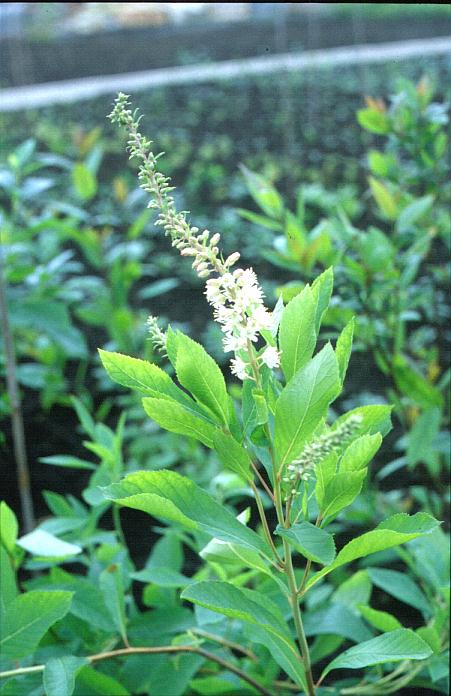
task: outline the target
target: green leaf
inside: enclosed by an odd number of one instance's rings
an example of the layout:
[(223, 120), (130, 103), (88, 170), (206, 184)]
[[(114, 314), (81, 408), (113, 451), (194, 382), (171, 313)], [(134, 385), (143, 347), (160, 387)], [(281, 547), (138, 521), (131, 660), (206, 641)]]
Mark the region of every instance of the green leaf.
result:
[(251, 471), (251, 458), (246, 449), (235, 440), (231, 434), (226, 434), (218, 429), (214, 435), (213, 444), (215, 449), (221, 462), (225, 468), (229, 469), (241, 476), (246, 480), (254, 479)]
[(283, 200), (275, 188), (262, 176), (250, 170), (242, 164), (240, 168), (246, 182), (247, 186), (252, 197), (267, 216), (274, 218), (278, 220), (282, 217), (284, 210)]
[(217, 430), (213, 424), (199, 415), (195, 414), (188, 408), (174, 400), (170, 400), (165, 398), (155, 398), (145, 397), (142, 401), (145, 412), (163, 428), (169, 431), (197, 439), (209, 448), (213, 448), (213, 441)]
[(96, 470), (97, 467), (92, 463), (88, 461), (69, 455), (51, 455), (53, 456), (43, 457), (39, 458), (39, 461), (46, 464), (70, 468), (92, 470)]
[(329, 405), (338, 395), (341, 389), (341, 383), (339, 378), (337, 358), (330, 344), (326, 344), (322, 350), (300, 370), (294, 376), (282, 391), (276, 403), (275, 416), (275, 438), (274, 442), (278, 465), (282, 467), (290, 463), (300, 452), (304, 443), (308, 440), (320, 422), (325, 416)]
[(114, 626), (121, 636), (125, 644), (127, 644), (126, 619), (124, 597), (124, 590), (122, 580), (122, 575), (119, 566), (113, 563), (108, 566), (99, 576), (99, 585), (103, 595), (105, 604), (111, 617)]
[[(102, 696), (131, 696), (129, 691), (115, 679), (111, 676), (94, 669), (89, 666), (85, 666), (80, 671), (77, 678), (77, 692), (79, 683), (81, 687), (87, 687), (89, 693), (93, 692)], [(84, 692), (80, 690), (80, 695)]]
[(213, 611), (243, 622), (252, 625), (252, 641), (265, 645), (279, 665), (283, 668), (292, 679), (305, 681), (295, 646), (290, 636), (290, 631), (279, 610), (268, 597), (253, 590), (239, 589), (228, 583), (214, 581), (193, 583), (181, 593), (181, 597)]
[(392, 631), (403, 627), (396, 617), (389, 613), (384, 611), (376, 610), (368, 606), (360, 604), (358, 608), (361, 614), (368, 623), (380, 631), (385, 632)]
[(18, 545), (33, 555), (48, 558), (61, 558), (76, 555), (82, 552), (82, 547), (59, 539), (53, 535), (41, 529), (35, 529), (34, 531), (21, 537), (17, 542)]
[(405, 573), (389, 569), (370, 567), (367, 570), (369, 576), (374, 585), (375, 585), (404, 603), (414, 607), (424, 614), (431, 614), (431, 607), (426, 597), (413, 580)]
[(393, 363), (393, 370), (396, 384), (400, 391), (410, 398), (425, 410), (434, 406), (443, 407), (443, 397), (439, 390), (429, 382), (415, 369), (409, 365), (406, 359), (402, 355), (394, 356)]
[(387, 270), (391, 265), (396, 253), (395, 248), (387, 235), (377, 229), (373, 228), (368, 232), (360, 237), (360, 253), (364, 267), (375, 273)]
[(368, 163), (369, 167), (373, 174), (377, 176), (383, 177), (387, 177), (390, 173), (390, 169), (396, 164), (396, 160), (392, 155), (388, 155), (376, 150), (370, 150), (368, 153)]
[(98, 351), (103, 365), (109, 376), (113, 381), (121, 385), (138, 391), (143, 394), (153, 397), (167, 397), (179, 400), (181, 392), (173, 382), (169, 375), (156, 365), (144, 360), (130, 357), (119, 353), (106, 351), (99, 349)]
[(278, 525), (276, 529), (277, 534), (287, 539), (292, 547), (294, 548), (306, 558), (313, 561), (324, 565), (328, 565), (333, 562), (335, 555), (335, 546), (333, 536), (324, 530), (308, 522), (305, 521), (294, 525), (287, 529)]
[(44, 591), (34, 590), (16, 597), (9, 605), (1, 623), (0, 651), (3, 657), (10, 660), (16, 660), (31, 655), (47, 631), (55, 622), (63, 618), (69, 609), (73, 594), (65, 591)]
[(316, 480), (315, 489), (315, 494), (319, 508), (322, 509), (325, 504), (325, 496), (327, 487), (336, 474), (337, 468), (338, 454), (335, 452), (330, 452), (327, 456), (322, 459), (315, 467)]
[(176, 571), (169, 568), (153, 566), (145, 568), (141, 571), (133, 573), (130, 576), (135, 580), (141, 582), (154, 584), (160, 587), (170, 587), (175, 588), (184, 587), (192, 581), (190, 578)]
[(11, 557), (8, 554), (4, 547), (0, 545), (0, 614), (3, 614), (10, 603), (14, 600), (18, 593), (15, 573)]
[(80, 330), (73, 325), (67, 306), (63, 302), (37, 299), (31, 297), (20, 301), (12, 301), (10, 305), (11, 311), (11, 321), (14, 326), (28, 331), (32, 330), (40, 334), (50, 337), (69, 357), (86, 358), (88, 354), (86, 340)]
[(397, 227), (400, 232), (404, 232), (407, 231), (427, 213), (430, 211), (434, 202), (434, 196), (428, 195), (415, 200), (404, 208), (399, 215), (397, 222)]
[(372, 634), (365, 625), (363, 621), (351, 609), (344, 605), (339, 603), (333, 603), (312, 611), (307, 612), (304, 619), (304, 628), (307, 636), (324, 635), (339, 635), (349, 639), (355, 643), (364, 641), (372, 637)]
[(72, 178), (75, 189), (78, 195), (84, 200), (89, 200), (94, 197), (97, 191), (97, 181), (95, 176), (83, 163), (75, 163), (72, 173)]
[(335, 517), (341, 510), (350, 505), (360, 492), (367, 473), (366, 469), (356, 471), (349, 471), (336, 473), (327, 484), (324, 491), (324, 497), (320, 508), (323, 518)]
[(75, 686), (75, 678), (80, 669), (88, 663), (88, 659), (84, 658), (67, 655), (67, 656), (51, 658), (46, 664), (43, 675), (43, 680), (46, 696), (72, 696)]
[(316, 322), (317, 298), (308, 284), (300, 294), (295, 297), (288, 303), (283, 312), (279, 332), (279, 346), (281, 350), (281, 364), (286, 380), (289, 381), (298, 370), (303, 367), (312, 356), (317, 341)]
[(243, 209), (239, 208), (235, 210), (241, 217), (257, 225), (270, 229), (274, 231), (283, 231), (283, 225), (271, 218)]
[(218, 503), (207, 493), (190, 480), (172, 471), (161, 470), (154, 472), (137, 472), (129, 475), (119, 483), (110, 485), (102, 490), (106, 498), (124, 506), (144, 511), (151, 515), (178, 523), (192, 530), (198, 529), (221, 540), (241, 545), (260, 552), (267, 553), (266, 546), (260, 537), (241, 523), (223, 506)]
[(386, 134), (389, 130), (389, 120), (385, 112), (370, 107), (364, 109), (358, 110), (356, 115), (359, 123), (363, 128), (371, 132), (379, 134)]
[(388, 549), (406, 542), (419, 536), (430, 532), (438, 526), (438, 521), (426, 513), (420, 512), (412, 516), (402, 513), (394, 515), (381, 523), (373, 530), (353, 539), (341, 549), (334, 562), (311, 577), (306, 586), (306, 590), (315, 584), (323, 577), (332, 571), (341, 566), (374, 553)]
[(345, 377), (351, 355), (355, 321), (353, 317), (341, 332), (337, 340), (335, 351), (337, 357), (340, 379), (343, 384)]
[(333, 274), (333, 268), (331, 267), (324, 271), (321, 275), (316, 278), (312, 285), (312, 292), (317, 299), (316, 318), (316, 333), (318, 334), (322, 319), (326, 310), (328, 308), (332, 292), (334, 279)]
[(394, 197), (382, 182), (370, 176), (369, 181), (370, 186), (373, 195), (379, 208), (386, 217), (390, 220), (395, 220), (398, 214), (398, 207)]
[(331, 429), (333, 431), (350, 419), (358, 417), (359, 421), (356, 431), (356, 435), (373, 434), (380, 432), (383, 437), (391, 430), (391, 412), (393, 407), (390, 405), (369, 405), (354, 409), (344, 414), (335, 421)]
[(0, 542), (5, 548), (7, 552), (11, 554), (13, 551), (16, 543), (18, 532), (18, 524), (17, 519), (14, 513), (4, 500), (0, 504)]
[(404, 660), (421, 660), (429, 658), (433, 651), (426, 643), (410, 629), (400, 628), (354, 646), (342, 653), (327, 666), (322, 675), (323, 679), (331, 670), (340, 668), (357, 669), (378, 664), (398, 662)]
[(345, 605), (354, 611), (359, 604), (368, 604), (371, 598), (372, 584), (366, 570), (358, 570), (346, 580), (342, 582), (332, 596), (332, 602), (336, 602)]
[(226, 426), (229, 421), (229, 402), (224, 377), (219, 367), (202, 346), (183, 334), (177, 334), (177, 343), (176, 372), (181, 385), (188, 389), (198, 402), (207, 408)]
[(357, 471), (367, 466), (379, 449), (382, 442), (382, 437), (380, 433), (376, 433), (372, 435), (365, 434), (359, 437), (350, 444), (346, 449), (340, 461), (339, 468), (340, 473)]
[(413, 468), (418, 462), (426, 462), (430, 459), (433, 442), (439, 432), (442, 416), (441, 408), (430, 408), (419, 415), (413, 426), (408, 434), (408, 445), (406, 454), (408, 465)]

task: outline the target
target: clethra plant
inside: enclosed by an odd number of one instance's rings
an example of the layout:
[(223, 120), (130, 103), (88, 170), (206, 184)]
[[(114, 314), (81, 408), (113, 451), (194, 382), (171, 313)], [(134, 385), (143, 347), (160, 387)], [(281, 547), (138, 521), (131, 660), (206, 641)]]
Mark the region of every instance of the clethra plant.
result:
[[(3, 693), (25, 693), (49, 696), (99, 694), (178, 696), (185, 694), (393, 694), (414, 681), (422, 686), (446, 681), (446, 563), (440, 564), (431, 573), (431, 557), (441, 555), (446, 544), (435, 519), (426, 513), (395, 514), (359, 536), (345, 538), (337, 553), (333, 532), (344, 530), (339, 518), (360, 493), (371, 461), (390, 427), (390, 406), (364, 405), (333, 419), (328, 410), (342, 390), (352, 346), (353, 320), (344, 329), (333, 347), (329, 342), (316, 351), (321, 322), (332, 293), (333, 273), (328, 269), (285, 306), (280, 299), (272, 313), (263, 303), (263, 293), (253, 270), (237, 268), (238, 252), (224, 258), (219, 248), (220, 236), (191, 226), (187, 211), (177, 212), (169, 179), (160, 172), (149, 141), (139, 131), (139, 118), (130, 110), (127, 96), (119, 94), (110, 119), (127, 130), (129, 155), (139, 160), (139, 179), (167, 236), (206, 283), (205, 295), (222, 330), (224, 350), (231, 354), (231, 372), (241, 381), (240, 400), (229, 395), (222, 371), (199, 343), (170, 327), (163, 332), (154, 316), (147, 322), (153, 347), (169, 362), (168, 373), (155, 364), (115, 352), (99, 351), (102, 362), (111, 379), (142, 394), (144, 411), (165, 430), (200, 441), (236, 479), (238, 500), (249, 497), (253, 502), (238, 513), (185, 476), (171, 470), (134, 471), (123, 477), (122, 420), (115, 433), (93, 421), (78, 404), (80, 419), (91, 440), (85, 446), (102, 459), (83, 496), (90, 509), (72, 497), (47, 495), (57, 516), (47, 526), (17, 540), (17, 523), (11, 510), (2, 504), (2, 579), (8, 595), (3, 603), (2, 678), (7, 679)], [(120, 507), (133, 508), (168, 524), (143, 570), (136, 572), (128, 555), (120, 520)], [(396, 617), (368, 605), (373, 584), (421, 610), (426, 624), (417, 630), (403, 627)], [(411, 541), (401, 557), (412, 571), (416, 563), (427, 597), (411, 578), (395, 570), (368, 567), (350, 575), (345, 566), (374, 553), (393, 561), (392, 549)], [(29, 569), (51, 571), (27, 581), (28, 592), (17, 594), (15, 571), (26, 549), (36, 557)], [(183, 574), (181, 542), (202, 559), (190, 577)], [(80, 577), (53, 566), (65, 559), (85, 565), (87, 575)], [(96, 520), (113, 505), (114, 533), (99, 529)], [(152, 611), (141, 611), (130, 588), (133, 580), (147, 583), (140, 601)], [(331, 671), (349, 670), (340, 681), (331, 682)], [(78, 459), (73, 466), (95, 469), (93, 464)], [(68, 544), (52, 534), (73, 533)], [(344, 640), (351, 640), (355, 645), (340, 652)], [(66, 457), (50, 463), (68, 464)], [(54, 562), (49, 562), (52, 541)]]
[[(326, 528), (359, 494), (367, 474), (367, 468), (389, 427), (390, 407), (374, 405), (358, 408), (329, 423), (327, 419), (329, 406), (341, 393), (351, 352), (353, 320), (344, 328), (334, 347), (328, 342), (314, 355), (322, 319), (332, 293), (333, 271), (327, 270), (284, 307), (280, 301), (272, 313), (263, 305), (263, 294), (253, 269), (235, 268), (240, 256), (237, 251), (224, 259), (219, 248), (220, 235), (191, 226), (186, 211), (177, 212), (169, 179), (157, 169), (159, 156), (152, 153), (151, 144), (139, 131), (140, 118), (130, 110), (126, 95), (119, 95), (110, 119), (127, 130), (129, 155), (138, 160), (141, 187), (152, 196), (149, 206), (157, 211), (158, 221), (182, 256), (193, 257), (192, 267), (206, 282), (205, 293), (224, 334), (224, 351), (233, 353), (230, 370), (243, 382), (241, 404), (237, 407), (228, 394), (222, 372), (200, 344), (170, 328), (163, 334), (153, 317), (149, 323), (151, 339), (167, 356), (174, 369), (178, 384), (156, 365), (124, 355), (101, 351), (101, 359), (110, 377), (121, 385), (143, 392), (143, 409), (164, 429), (194, 438), (214, 449), (224, 467), (239, 475), (251, 488), (261, 524), (261, 534), (247, 526), (248, 510), (236, 517), (190, 480), (172, 471), (136, 472), (104, 489), (105, 497), (122, 506), (137, 509), (186, 528), (195, 540), (211, 537), (200, 556), (222, 563), (240, 559), (250, 571), (257, 570), (272, 578), (280, 595), (272, 598), (254, 589), (238, 586), (231, 580), (204, 579), (186, 586), (182, 599), (247, 624), (249, 641), (265, 646), (281, 670), (304, 692), (311, 696), (332, 670), (342, 668), (358, 669), (379, 663), (426, 659), (431, 653), (429, 645), (411, 630), (399, 628), (355, 646), (335, 657), (320, 674), (313, 676), (309, 647), (304, 629), (301, 606), (308, 592), (330, 572), (361, 557), (393, 547), (432, 531), (438, 523), (425, 513), (395, 515), (379, 524), (375, 529), (351, 540), (336, 553), (333, 535)], [(288, 603), (291, 612), (288, 618), (282, 608)]]

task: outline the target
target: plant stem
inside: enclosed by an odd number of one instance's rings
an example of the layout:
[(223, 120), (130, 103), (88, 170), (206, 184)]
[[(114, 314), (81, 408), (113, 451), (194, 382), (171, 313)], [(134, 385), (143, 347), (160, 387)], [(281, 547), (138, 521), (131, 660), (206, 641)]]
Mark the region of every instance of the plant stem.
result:
[(9, 321), (6, 292), (6, 282), (4, 276), (3, 254), (2, 243), (0, 239), (0, 322), (2, 330), (6, 364), (6, 372), (7, 388), (11, 410), (13, 444), (17, 470), (17, 476), (24, 529), (27, 534), (35, 528), (35, 521), (28, 464), (27, 459), (24, 426), (19, 390), (17, 380), (17, 368), (14, 344)]
[(293, 615), (296, 631), (304, 665), (306, 675), (308, 690), (308, 696), (315, 696), (315, 688), (311, 668), (309, 650), (308, 645), (303, 626), (301, 614), (298, 601), (296, 581), (293, 567), (290, 547), (286, 539), (283, 539), (285, 558), (285, 571), (287, 576), (290, 592)]
[[(254, 687), (257, 691), (265, 696), (272, 696), (272, 693), (254, 679), (239, 668), (215, 654), (209, 652), (197, 646), (172, 646), (142, 647), (130, 647), (96, 654), (86, 657), (91, 664), (102, 660), (140, 654), (184, 653), (189, 653), (201, 655), (206, 659), (217, 663)], [(39, 665), (37, 666), (21, 668), (0, 672), (0, 678), (19, 676), (23, 674), (41, 672), (45, 670), (45, 665)]]
[(269, 544), (278, 563), (283, 567), (283, 561), (278, 553), (271, 535), (264, 510), (260, 495), (253, 481), (250, 481), (250, 484), (253, 491), (257, 506), (260, 517), (263, 527), (266, 538)]
[(190, 629), (190, 633), (197, 635), (204, 638), (209, 641), (215, 642), (237, 652), (239, 652), (246, 656), (253, 661), (257, 661), (257, 656), (250, 650), (244, 647), (239, 644), (217, 635), (210, 633), (199, 628)]

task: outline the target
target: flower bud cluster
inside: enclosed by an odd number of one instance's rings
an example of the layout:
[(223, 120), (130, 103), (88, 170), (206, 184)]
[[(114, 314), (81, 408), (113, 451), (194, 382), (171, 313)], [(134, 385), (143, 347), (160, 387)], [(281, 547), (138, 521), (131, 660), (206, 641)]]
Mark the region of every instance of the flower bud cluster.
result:
[[(250, 344), (257, 342), (262, 331), (269, 330), (272, 324), (272, 317), (263, 304), (263, 291), (258, 283), (257, 276), (251, 268), (243, 270), (239, 268), (232, 272), (227, 271), (220, 276), (208, 280), (206, 284), (206, 293), (207, 299), (214, 309), (214, 318), (221, 326), (222, 330), (225, 335), (223, 341), (224, 351), (238, 353), (237, 357), (231, 361), (232, 372), (242, 379), (250, 378), (248, 356)], [(276, 348), (269, 345), (258, 359), (272, 369), (279, 366), (279, 354)], [(226, 262), (228, 268), (238, 259), (238, 255), (233, 253)]]
[[(272, 327), (271, 313), (264, 307), (262, 290), (252, 269), (241, 269), (231, 270), (241, 256), (236, 251), (224, 260), (218, 246), (220, 235), (215, 232), (211, 237), (208, 229), (200, 232), (198, 228), (190, 225), (186, 218), (187, 211), (177, 212), (171, 192), (170, 179), (157, 170), (157, 162), (162, 153), (154, 155), (151, 149), (152, 143), (139, 132), (140, 117), (129, 108), (128, 96), (120, 93), (117, 98), (110, 119), (126, 129), (129, 136), (127, 148), (131, 157), (139, 161), (139, 178), (141, 187), (152, 197), (148, 207), (159, 211), (156, 224), (162, 226), (172, 240), (172, 246), (178, 249), (181, 255), (193, 258), (192, 266), (200, 278), (208, 278), (206, 293), (208, 302), (213, 306), (215, 320), (219, 322), (225, 335), (223, 342), (225, 352), (233, 351), (237, 354), (231, 363), (233, 372), (241, 379), (251, 378), (249, 349), (258, 339), (261, 332)], [(279, 353), (275, 347), (269, 346), (256, 360), (258, 365), (264, 363), (272, 370), (280, 365)], [(152, 335), (156, 335), (152, 318), (149, 324)], [(210, 279), (212, 272), (216, 277)]]
[(165, 355), (166, 355), (166, 333), (162, 331), (158, 325), (158, 321), (156, 317), (149, 316), (147, 320), (148, 329), (151, 342), (155, 350)]
[(346, 420), (337, 426), (336, 430), (330, 430), (309, 443), (304, 448), (301, 454), (287, 466), (287, 474), (283, 478), (283, 482), (289, 486), (289, 495), (298, 495), (298, 487), (301, 481), (308, 481), (314, 473), (315, 466), (331, 453), (340, 450), (342, 447), (347, 445), (358, 429), (363, 417), (357, 414), (353, 414)]

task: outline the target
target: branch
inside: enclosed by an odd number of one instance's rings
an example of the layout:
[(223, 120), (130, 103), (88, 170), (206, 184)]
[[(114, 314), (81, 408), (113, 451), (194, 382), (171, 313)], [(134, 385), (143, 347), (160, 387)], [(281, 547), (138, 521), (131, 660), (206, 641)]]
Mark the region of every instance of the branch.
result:
[[(118, 657), (126, 657), (130, 655), (143, 654), (182, 653), (189, 653), (201, 655), (206, 659), (217, 663), (227, 670), (235, 674), (240, 678), (255, 688), (258, 692), (264, 696), (272, 696), (272, 693), (254, 679), (239, 668), (215, 654), (209, 652), (197, 646), (172, 646), (142, 647), (135, 647), (125, 648), (96, 654), (86, 657), (91, 664), (103, 660)], [(0, 673), (0, 678), (19, 676), (23, 674), (35, 673), (44, 671), (46, 665), (36, 665), (38, 666), (27, 667), (1, 672)]]

